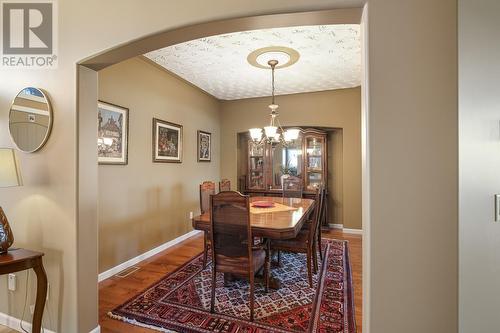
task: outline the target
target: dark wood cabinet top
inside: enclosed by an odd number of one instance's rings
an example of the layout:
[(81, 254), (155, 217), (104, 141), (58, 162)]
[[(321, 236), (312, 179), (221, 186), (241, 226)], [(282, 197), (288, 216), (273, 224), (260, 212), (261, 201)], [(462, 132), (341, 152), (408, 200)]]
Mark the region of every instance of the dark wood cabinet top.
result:
[(19, 262), (21, 262), (41, 257), (45, 254), (43, 253), (29, 250), (25, 249), (12, 249), (7, 252), (8, 253), (2, 254), (0, 254), (0, 266), (4, 266)]

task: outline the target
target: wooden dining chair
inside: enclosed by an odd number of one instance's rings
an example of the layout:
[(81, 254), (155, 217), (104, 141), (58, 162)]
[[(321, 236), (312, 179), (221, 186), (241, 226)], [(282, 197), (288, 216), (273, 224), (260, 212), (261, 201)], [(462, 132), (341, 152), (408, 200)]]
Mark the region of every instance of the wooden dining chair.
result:
[(245, 175), (243, 175), (239, 177), (238, 182), (238, 190), (240, 193), (244, 193), (247, 187), (247, 176)]
[(226, 179), (222, 179), (219, 183), (219, 192), (228, 191), (232, 190), (231, 189), (231, 184), (230, 180)]
[(283, 181), (282, 190), (284, 199), (285, 198), (302, 198), (303, 192), (303, 183), (301, 178), (293, 176), (289, 176), (289, 177), (284, 179)]
[[(313, 214), (313, 218), (309, 227), (302, 229), (296, 237), (292, 239), (276, 240), (271, 240), (271, 249), (274, 251), (287, 251), (297, 253), (305, 253), (307, 257), (307, 267), (309, 283), (311, 289), (313, 285), (312, 278), (312, 269), (316, 274), (318, 267), (316, 252), (316, 247), (317, 227), (320, 219), (323, 202), (322, 197), (323, 185), (321, 185), (317, 190), (315, 197), (315, 205)], [(279, 262), (279, 255), (278, 260)]]
[[(283, 179), (282, 188), (282, 197), (285, 198), (302, 198), (303, 194), (303, 183), (301, 178), (294, 176), (290, 176), (288, 177)], [(278, 262), (280, 262), (281, 252), (277, 250)]]
[(250, 321), (254, 320), (254, 277), (256, 272), (264, 268), (265, 290), (268, 291), (269, 283), (269, 271), (270, 267), (269, 258), (269, 243), (254, 245), (250, 221), (250, 215), (249, 196), (245, 196), (238, 192), (234, 191), (225, 191), (212, 196), (211, 199), (211, 215), (212, 267), (212, 281), (211, 312), (214, 312), (215, 301), (216, 279), (217, 272), (225, 273), (249, 279), (250, 297), (249, 296), (250, 305)]
[(320, 213), (319, 220), (316, 227), (317, 239), (316, 243), (318, 248), (319, 255), (321, 260), (323, 260), (322, 243), (322, 224), (324, 220), (326, 213), (327, 200), (326, 195), (326, 189), (323, 184), (321, 187), (322, 192), (321, 195), (322, 207), (320, 207)]
[[(317, 250), (319, 254), (320, 259), (323, 260), (322, 243), (322, 223), (324, 219), (326, 212), (326, 207), (327, 203), (326, 198), (326, 189), (323, 184), (321, 188), (320, 188), (322, 207), (319, 208), (319, 220), (316, 226), (316, 240), (315, 244), (317, 245)], [(314, 217), (313, 215), (313, 219), (306, 221), (303, 227), (304, 230), (308, 230), (312, 226)], [(316, 251), (314, 254), (317, 255)]]
[[(201, 215), (210, 211), (210, 196), (215, 194), (215, 183), (210, 181), (204, 181), (200, 186), (200, 205)], [(210, 246), (210, 232), (206, 231), (204, 233), (204, 246), (203, 265), (204, 269), (206, 266), (208, 257), (208, 253)]]

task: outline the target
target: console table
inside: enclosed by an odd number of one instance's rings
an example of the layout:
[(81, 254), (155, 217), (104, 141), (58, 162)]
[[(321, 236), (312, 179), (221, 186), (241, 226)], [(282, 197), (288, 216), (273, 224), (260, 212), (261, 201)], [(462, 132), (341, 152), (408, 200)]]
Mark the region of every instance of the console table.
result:
[(33, 268), (37, 277), (37, 290), (35, 306), (32, 325), (32, 333), (41, 333), (42, 318), (46, 299), (47, 289), (47, 277), (43, 265), (42, 258), (44, 253), (23, 249), (14, 249), (0, 255), (0, 275), (12, 273)]

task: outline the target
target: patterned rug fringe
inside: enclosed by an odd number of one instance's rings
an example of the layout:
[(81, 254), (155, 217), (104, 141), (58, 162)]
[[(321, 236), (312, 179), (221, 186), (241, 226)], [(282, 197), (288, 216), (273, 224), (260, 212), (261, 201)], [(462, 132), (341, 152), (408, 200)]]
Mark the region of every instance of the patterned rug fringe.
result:
[(150, 325), (143, 323), (140, 322), (136, 320), (127, 318), (128, 317), (121, 316), (114, 314), (111, 311), (107, 313), (107, 314), (110, 318), (118, 320), (134, 325), (158, 331), (168, 333), (177, 333), (177, 331), (169, 330), (161, 327)]

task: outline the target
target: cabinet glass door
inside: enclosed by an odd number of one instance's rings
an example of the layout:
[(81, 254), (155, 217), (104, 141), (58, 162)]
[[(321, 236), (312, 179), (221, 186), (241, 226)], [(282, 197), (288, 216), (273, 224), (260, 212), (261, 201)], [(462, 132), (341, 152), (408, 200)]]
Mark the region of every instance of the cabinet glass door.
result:
[(283, 176), (288, 175), (301, 178), (303, 166), (302, 157), (302, 138), (300, 135), (299, 138), (289, 143), (285, 146), (280, 143), (272, 146), (272, 187), (276, 189), (282, 189), (282, 184)]
[(249, 141), (249, 148), (248, 175), (248, 185), (249, 189), (265, 189), (264, 161), (264, 145), (257, 145)]
[(320, 184), (324, 182), (323, 176), (324, 172), (325, 156), (324, 157), (325, 147), (325, 142), (324, 138), (312, 136), (313, 137), (306, 137), (306, 152), (307, 156), (306, 161), (306, 189), (310, 190), (314, 190), (319, 187)]

